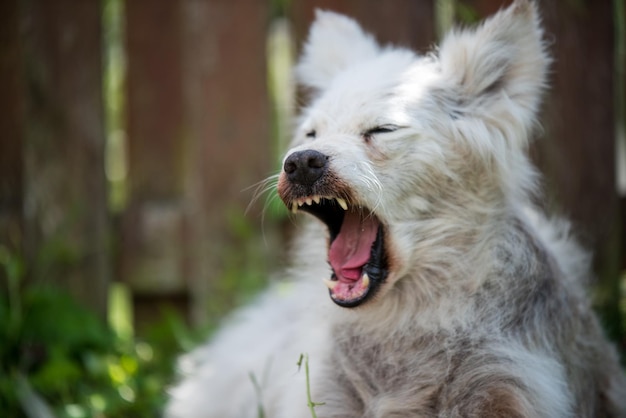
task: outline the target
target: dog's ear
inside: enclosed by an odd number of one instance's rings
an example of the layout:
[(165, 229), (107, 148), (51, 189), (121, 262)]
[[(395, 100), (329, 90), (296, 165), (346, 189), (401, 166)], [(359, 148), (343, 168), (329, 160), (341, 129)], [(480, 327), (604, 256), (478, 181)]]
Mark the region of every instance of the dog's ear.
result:
[(301, 56), (296, 68), (297, 81), (302, 85), (319, 91), (325, 89), (338, 73), (350, 65), (370, 59), (376, 56), (379, 51), (379, 47), (373, 37), (363, 31), (356, 21), (343, 15), (327, 11), (316, 10), (316, 18), (311, 28)]
[(478, 117), (493, 122), (500, 120), (509, 126), (516, 125), (520, 134), (510, 140), (526, 146), (529, 130), (532, 126), (536, 116), (545, 84), (549, 59), (543, 42), (538, 13), (534, 2), (527, 0), (517, 0), (508, 8), (499, 12), (476, 29), (453, 32), (446, 37), (439, 50), (439, 58), (444, 77), (454, 86), (457, 108), (454, 113), (461, 116)]

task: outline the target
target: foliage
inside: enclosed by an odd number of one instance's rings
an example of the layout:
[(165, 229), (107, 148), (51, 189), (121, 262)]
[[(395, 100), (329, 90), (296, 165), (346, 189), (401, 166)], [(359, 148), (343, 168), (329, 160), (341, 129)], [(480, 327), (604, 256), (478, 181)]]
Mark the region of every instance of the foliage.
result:
[(182, 350), (181, 345), (191, 338), (182, 321), (170, 312), (165, 311), (161, 322), (153, 326), (143, 341), (122, 337), (114, 332), (100, 319), (61, 290), (48, 286), (30, 286), (15, 292), (15, 285), (21, 270), (19, 260), (7, 256), (6, 252), (0, 252), (0, 260), (7, 286), (0, 293), (0, 405), (3, 416), (19, 417), (27, 415), (25, 411), (33, 401), (42, 400), (55, 416), (71, 418), (84, 417), (149, 417), (158, 416), (165, 399), (165, 388), (171, 380), (174, 355)]

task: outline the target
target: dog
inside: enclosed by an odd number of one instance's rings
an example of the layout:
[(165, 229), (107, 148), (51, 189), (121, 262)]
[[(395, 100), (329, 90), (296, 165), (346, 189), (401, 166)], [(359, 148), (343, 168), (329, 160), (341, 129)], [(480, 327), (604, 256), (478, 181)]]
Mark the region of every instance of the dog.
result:
[(518, 0), (475, 28), (452, 31), (435, 51), (425, 56), (397, 47), (381, 46), (352, 19), (329, 11), (318, 11), (295, 71), (298, 82), (311, 93), (277, 180), (277, 193), (291, 212), (311, 215), (298, 229), (292, 264), (285, 276), (254, 305), (238, 313), (211, 343), (181, 358), (182, 380), (173, 387), (166, 411), (168, 417), (520, 417), (626, 417), (626, 385), (615, 348), (606, 339), (586, 295), (590, 258), (571, 237), (569, 223), (543, 215), (532, 203), (538, 195), (538, 175), (526, 153), (537, 126), (537, 116), (550, 62), (535, 2)]

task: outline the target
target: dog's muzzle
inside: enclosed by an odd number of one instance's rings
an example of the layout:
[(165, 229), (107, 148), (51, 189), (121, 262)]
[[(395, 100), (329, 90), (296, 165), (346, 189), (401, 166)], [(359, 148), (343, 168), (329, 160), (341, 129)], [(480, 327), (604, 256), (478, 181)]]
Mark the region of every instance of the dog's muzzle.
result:
[(340, 168), (332, 167), (330, 157), (316, 150), (309, 149), (293, 152), (285, 159), (278, 185), (278, 192), (282, 200), (293, 213), (301, 210), (315, 216), (327, 226), (329, 233), (328, 261), (332, 270), (331, 279), (325, 279), (332, 300), (339, 305), (345, 307), (354, 307), (371, 298), (385, 280), (389, 272), (388, 259), (385, 241), (385, 228), (377, 216), (356, 198), (353, 189), (340, 176)]

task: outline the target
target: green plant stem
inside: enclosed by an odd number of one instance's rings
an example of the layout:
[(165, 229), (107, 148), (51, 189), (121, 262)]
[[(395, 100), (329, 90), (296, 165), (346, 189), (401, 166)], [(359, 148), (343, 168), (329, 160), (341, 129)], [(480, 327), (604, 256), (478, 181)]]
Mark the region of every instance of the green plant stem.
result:
[(303, 358), (304, 358), (305, 374), (306, 381), (307, 403), (313, 418), (317, 418), (315, 411), (316, 406), (324, 405), (324, 403), (317, 403), (312, 401), (310, 385), (308, 355), (308, 354), (301, 355), (300, 360), (298, 363), (299, 367)]

